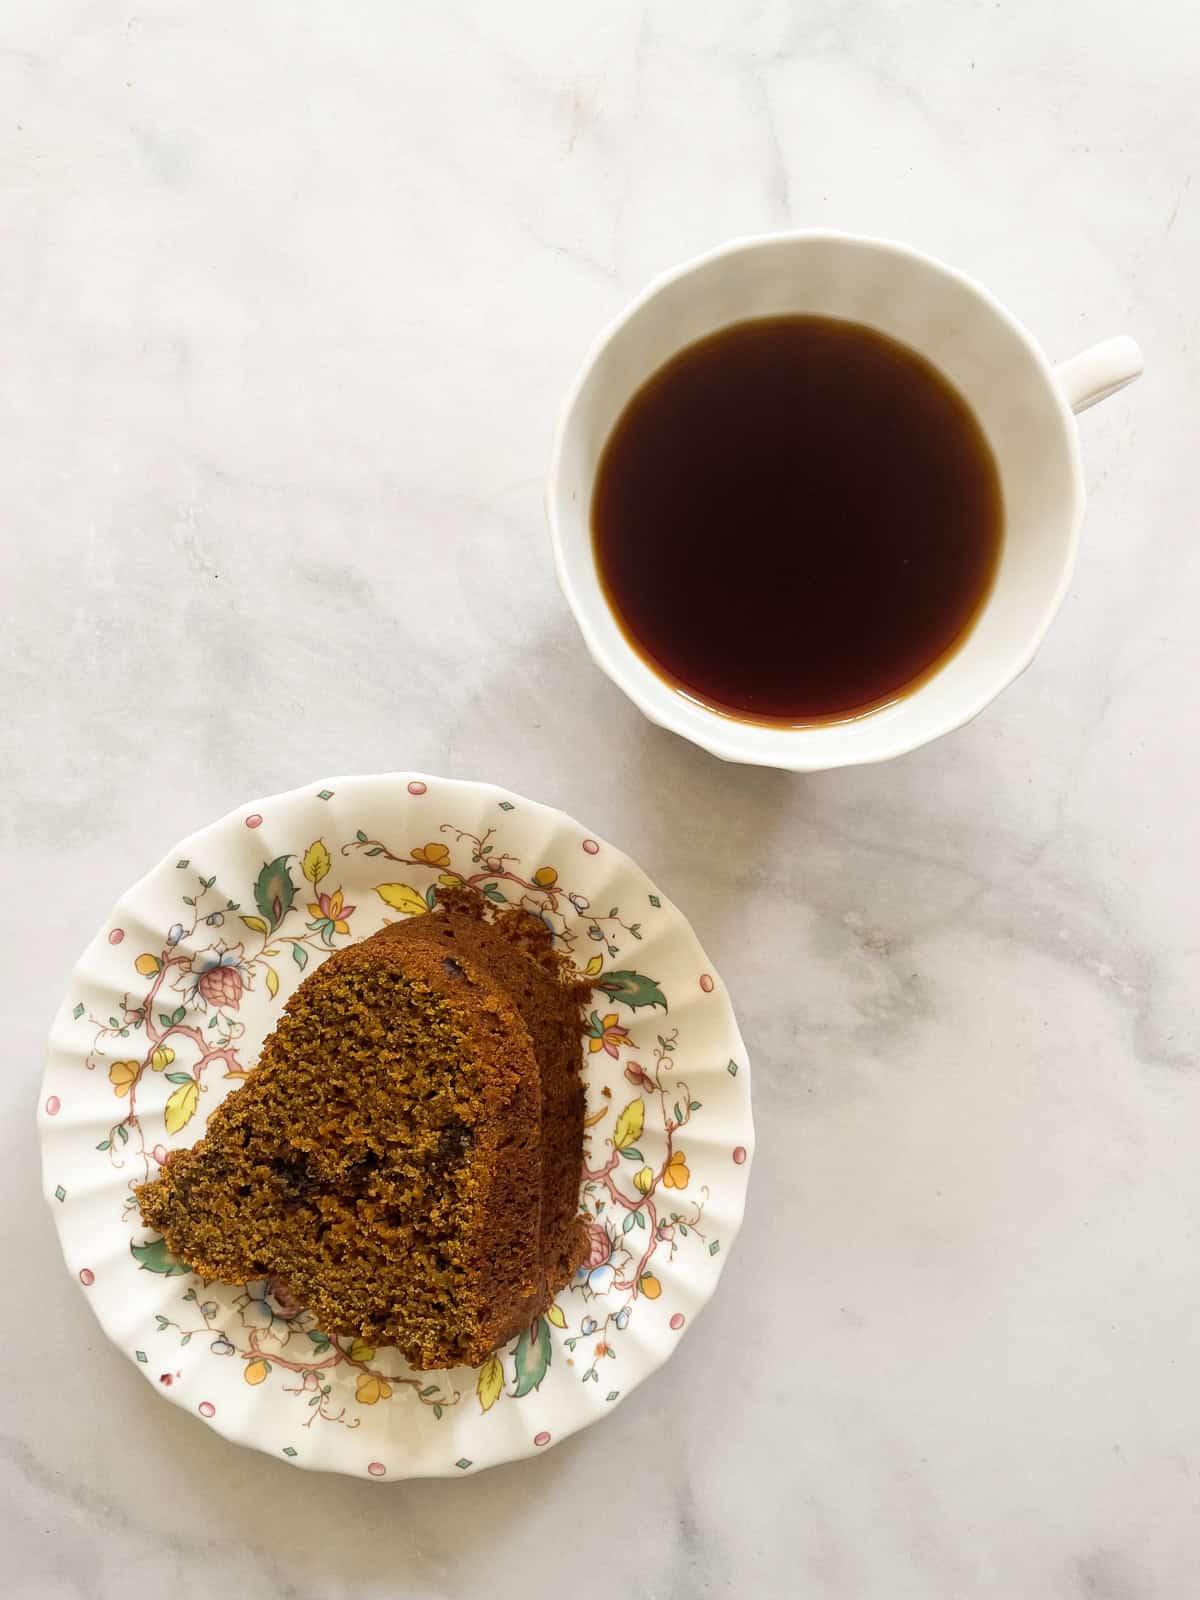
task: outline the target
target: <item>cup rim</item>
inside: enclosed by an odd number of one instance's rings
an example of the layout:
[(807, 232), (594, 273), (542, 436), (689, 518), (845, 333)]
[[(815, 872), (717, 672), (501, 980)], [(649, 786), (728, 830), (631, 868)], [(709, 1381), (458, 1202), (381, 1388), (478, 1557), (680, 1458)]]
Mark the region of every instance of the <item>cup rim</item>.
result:
[[(901, 241), (835, 229), (812, 228), (738, 236), (682, 262), (655, 276), (593, 339), (559, 407), (544, 495), (557, 581), (593, 661), (649, 720), (726, 761), (793, 771), (813, 771), (872, 764), (906, 754), (970, 723), (1030, 666), (1064, 600), (1076, 563), (1086, 496), (1076, 421), (1041, 344), (981, 282), (940, 260)], [(624, 638), (615, 652), (600, 642), (567, 570), (557, 504), (557, 491), (567, 436), (584, 386), (609, 343), (665, 289), (724, 257), (782, 244), (827, 241), (893, 254), (932, 268), (970, 291), (1002, 322), (1032, 358), (1052, 396), (1059, 415), (1073, 492), (1058, 582), (1028, 634), (1026, 644), (992, 684), (918, 734), (887, 738), (833, 755), (809, 751), (813, 730), (738, 721), (696, 702), (679, 700), (700, 714), (700, 727), (685, 726), (649, 693), (650, 684), (669, 694), (674, 692)], [(597, 573), (596, 588), (604, 602)]]

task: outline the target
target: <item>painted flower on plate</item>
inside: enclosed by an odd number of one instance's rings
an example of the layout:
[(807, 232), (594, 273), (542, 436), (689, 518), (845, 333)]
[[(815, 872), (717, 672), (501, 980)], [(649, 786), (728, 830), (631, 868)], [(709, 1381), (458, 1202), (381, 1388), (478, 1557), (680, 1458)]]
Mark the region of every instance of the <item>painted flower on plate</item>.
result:
[(588, 1245), (588, 1251), (583, 1263), (576, 1271), (575, 1283), (583, 1286), (585, 1293), (598, 1295), (606, 1293), (612, 1286), (617, 1271), (611, 1260), (615, 1248), (614, 1241), (602, 1225), (595, 1222), (588, 1222), (584, 1224)]
[(317, 900), (308, 904), (308, 913), (313, 920), (307, 926), (318, 935), (327, 946), (332, 946), (335, 934), (349, 935), (350, 929), (348, 918), (356, 911), (356, 906), (344, 904), (343, 891), (339, 888), (331, 893), (321, 893)]
[(273, 1277), (267, 1281), (265, 1299), (277, 1316), (290, 1320), (300, 1315), (304, 1309), (300, 1302), (295, 1298), (287, 1284), (280, 1277)]
[(278, 1293), (275, 1280), (253, 1280), (245, 1285), (244, 1293), (233, 1301), (243, 1326), (271, 1335), (282, 1341), (287, 1339), (291, 1331), (289, 1324), (298, 1309), (289, 1297)]
[(686, 1163), (684, 1150), (675, 1150), (663, 1172), (662, 1181), (664, 1187), (680, 1190), (686, 1188), (690, 1179), (690, 1170)]
[(222, 939), (215, 944), (195, 954), (188, 965), (181, 967), (173, 979), (173, 987), (181, 992), (188, 1004), (236, 1010), (240, 1005), (244, 991), (253, 987), (252, 974), (244, 958), (244, 948), (241, 943), (228, 947)]
[(620, 1045), (630, 1038), (628, 1028), (620, 1024), (617, 1013), (609, 1013), (602, 1018), (593, 1010), (587, 1031), (589, 1053), (595, 1053), (602, 1050), (613, 1059), (618, 1059)]

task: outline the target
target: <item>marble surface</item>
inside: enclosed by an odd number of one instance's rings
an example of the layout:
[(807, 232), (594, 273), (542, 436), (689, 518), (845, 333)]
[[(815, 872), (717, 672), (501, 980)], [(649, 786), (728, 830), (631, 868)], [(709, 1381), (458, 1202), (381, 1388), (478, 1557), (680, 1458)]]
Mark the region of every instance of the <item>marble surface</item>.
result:
[[(1194, 1596), (1200, 1567), (1200, 1321), (1195, 784), (1200, 779), (1195, 451), (1200, 22), (1179, 0), (787, 3), (442, 4), (9, 0), (0, 19), (4, 248), (0, 282), (3, 958), (9, 1013), (2, 1084), (5, 1301), (0, 1429), (0, 1581), (11, 1596), (571, 1597), (728, 1595), (1143, 1600)], [(45, 1032), (70, 965), (121, 889), (183, 834), (243, 800), (332, 773), (405, 766), (494, 780), (563, 807), (632, 852), (688, 913), (732, 989), (752, 1057), (760, 1139), (746, 1226), (716, 1299), (669, 1366), (608, 1421), (538, 1459), (465, 1481), (388, 1486), (312, 1477), (230, 1445), (156, 1398), (104, 1338), (64, 1270), (42, 1201), (32, 1119)], [(1143, 342), (1147, 378), (1081, 420), (1091, 507), (1070, 599), (1036, 664), (975, 726), (893, 766), (804, 778), (723, 766), (647, 725), (587, 661), (552, 581), (540, 491), (556, 403), (592, 335), (650, 275), (730, 234), (811, 223), (904, 237), (982, 278), (1059, 357), (1117, 331)]]

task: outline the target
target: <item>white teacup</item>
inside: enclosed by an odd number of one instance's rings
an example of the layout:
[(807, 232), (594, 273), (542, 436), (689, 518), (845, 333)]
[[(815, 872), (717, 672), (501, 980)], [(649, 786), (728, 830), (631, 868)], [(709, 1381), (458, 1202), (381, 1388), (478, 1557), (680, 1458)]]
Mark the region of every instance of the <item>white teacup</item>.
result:
[[(594, 660), (649, 718), (724, 759), (794, 770), (813, 770), (878, 761), (905, 753), (969, 722), (1029, 665), (1064, 597), (1074, 563), (1085, 498), (1074, 412), (1080, 412), (1139, 376), (1143, 357), (1133, 339), (1114, 337), (1053, 368), (1032, 336), (980, 286), (952, 269), (901, 244), (831, 232), (815, 231), (734, 241), (659, 278), (599, 339), (567, 397), (559, 423), (548, 484), (548, 512), (559, 581)], [(966, 398), (985, 432), (999, 467), (1004, 503), (1004, 544), (994, 585), (968, 636), (932, 675), (889, 705), (851, 719), (793, 728), (743, 722), (699, 704), (659, 677), (627, 640), (601, 589), (593, 556), (590, 504), (597, 465), (609, 433), (638, 387), (682, 348), (734, 322), (790, 313), (810, 313), (862, 322), (912, 347), (937, 366)]]

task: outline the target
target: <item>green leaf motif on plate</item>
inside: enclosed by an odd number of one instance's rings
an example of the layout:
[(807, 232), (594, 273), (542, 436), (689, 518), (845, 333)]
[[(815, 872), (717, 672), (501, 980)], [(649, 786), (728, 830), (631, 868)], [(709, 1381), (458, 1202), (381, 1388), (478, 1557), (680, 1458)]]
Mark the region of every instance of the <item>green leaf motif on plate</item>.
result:
[(278, 927), (294, 903), (296, 890), (286, 866), (290, 855), (282, 855), (264, 865), (256, 881), (254, 892), (256, 906), (273, 932)]
[(597, 980), (596, 987), (616, 1001), (634, 1010), (644, 1007), (661, 1007), (665, 1012), (668, 1008), (666, 998), (654, 980), (632, 970), (608, 972)]
[(514, 1391), (515, 1398), (520, 1398), (539, 1387), (550, 1365), (552, 1348), (549, 1326), (544, 1318), (539, 1316), (519, 1337), (515, 1352), (516, 1387)]
[(164, 1239), (160, 1238), (141, 1245), (130, 1243), (131, 1253), (143, 1269), (166, 1276), (187, 1275), (191, 1269), (168, 1252)]

